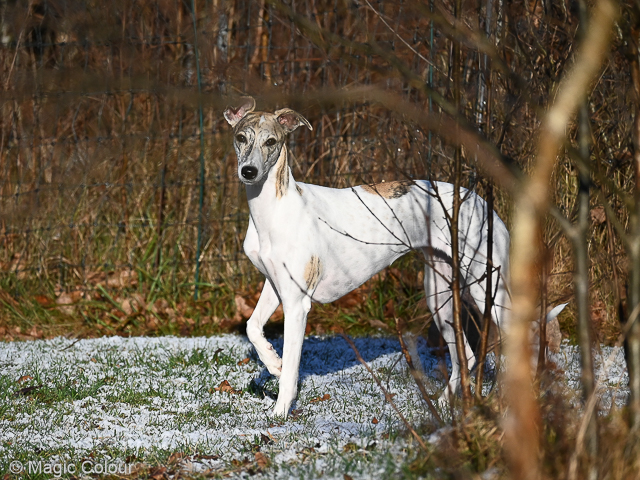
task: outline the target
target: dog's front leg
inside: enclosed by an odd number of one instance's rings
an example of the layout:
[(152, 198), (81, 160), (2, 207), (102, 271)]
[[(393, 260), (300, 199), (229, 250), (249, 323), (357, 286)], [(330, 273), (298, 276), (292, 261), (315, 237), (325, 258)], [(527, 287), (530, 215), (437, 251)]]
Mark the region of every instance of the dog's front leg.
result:
[(307, 315), (311, 307), (311, 301), (310, 297), (306, 295), (291, 301), (283, 300), (285, 318), (282, 374), (280, 378), (279, 393), (277, 401), (271, 416), (277, 416), (286, 417), (297, 394), (298, 377), (302, 346), (304, 338), (306, 325)]
[(256, 307), (253, 312), (247, 323), (247, 335), (252, 344), (253, 344), (260, 359), (265, 365), (270, 373), (277, 377), (281, 377), (282, 361), (274, 349), (271, 343), (264, 338), (263, 328), (280, 303), (278, 296), (270, 280), (267, 278)]

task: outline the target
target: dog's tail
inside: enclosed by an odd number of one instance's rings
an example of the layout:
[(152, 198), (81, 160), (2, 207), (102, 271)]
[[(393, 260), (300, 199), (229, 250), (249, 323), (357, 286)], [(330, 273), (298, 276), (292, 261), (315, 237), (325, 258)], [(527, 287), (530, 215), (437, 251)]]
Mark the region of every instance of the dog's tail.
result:
[[(546, 315), (546, 344), (549, 351), (555, 353), (559, 351), (562, 340), (562, 336), (557, 318), (564, 309), (569, 303), (563, 303), (552, 308)], [(534, 369), (537, 365), (538, 356), (540, 344), (540, 318), (531, 325), (531, 348), (533, 353), (532, 366)]]
[(568, 304), (569, 303), (564, 303), (556, 306), (547, 313), (546, 317), (546, 321), (549, 322), (556, 318), (564, 309)]

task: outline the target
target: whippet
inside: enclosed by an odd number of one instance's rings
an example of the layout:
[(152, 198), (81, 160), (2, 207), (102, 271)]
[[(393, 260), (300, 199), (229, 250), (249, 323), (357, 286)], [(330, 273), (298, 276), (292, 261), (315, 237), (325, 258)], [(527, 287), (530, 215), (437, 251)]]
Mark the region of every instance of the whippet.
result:
[[(227, 107), (223, 116), (233, 128), (233, 142), (238, 161), (238, 176), (246, 187), (250, 216), (243, 249), (253, 264), (266, 278), (260, 298), (247, 324), (247, 335), (269, 372), (280, 379), (279, 395), (271, 415), (286, 417), (297, 393), (299, 366), (307, 318), (312, 302), (328, 303), (338, 299), (359, 286), (410, 250), (420, 250), (425, 257), (424, 285), (427, 304), (449, 349), (452, 367), (449, 385), (443, 396), (460, 386), (460, 363), (456, 351), (451, 290), (451, 237), (449, 220), (453, 204), (454, 187), (448, 183), (419, 180), (390, 182), (339, 189), (295, 182), (289, 166), (286, 136), (302, 125), (314, 130), (308, 120), (290, 108), (271, 112), (254, 112), (255, 100), (244, 96), (239, 107)], [(506, 285), (508, 270), (510, 239), (506, 226), (478, 195), (465, 189), (459, 189), (463, 199), (459, 216), (459, 242), (461, 283), (476, 303), (480, 311), (484, 311), (488, 215), (493, 215), (493, 296), (492, 319), (502, 329), (510, 301)], [(263, 327), (281, 302), (285, 318), (283, 355), (282, 360), (264, 336)], [(476, 364), (473, 351), (465, 337), (465, 351), (470, 369)]]

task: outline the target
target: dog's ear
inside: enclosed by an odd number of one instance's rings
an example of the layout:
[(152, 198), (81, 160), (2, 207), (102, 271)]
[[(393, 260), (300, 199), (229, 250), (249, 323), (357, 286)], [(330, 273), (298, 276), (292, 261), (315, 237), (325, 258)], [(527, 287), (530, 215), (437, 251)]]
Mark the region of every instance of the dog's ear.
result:
[(303, 125), (307, 126), (309, 130), (313, 130), (312, 126), (308, 120), (298, 113), (290, 109), (283, 109), (275, 111), (275, 113), (278, 122), (286, 129), (287, 133), (291, 133), (300, 126)]
[(223, 114), (228, 123), (233, 127), (243, 118), (249, 113), (255, 109), (255, 101), (252, 97), (246, 96), (248, 97), (240, 97), (240, 105), (237, 107), (228, 107), (225, 109)]

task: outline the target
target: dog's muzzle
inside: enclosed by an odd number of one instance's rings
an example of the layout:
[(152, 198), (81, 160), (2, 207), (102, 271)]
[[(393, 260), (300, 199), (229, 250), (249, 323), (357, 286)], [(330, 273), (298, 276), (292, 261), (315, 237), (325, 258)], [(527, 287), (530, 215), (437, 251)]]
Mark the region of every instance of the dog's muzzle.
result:
[(253, 180), (257, 177), (258, 171), (259, 170), (255, 167), (251, 166), (243, 166), (241, 170), (241, 174), (244, 179), (249, 180)]

